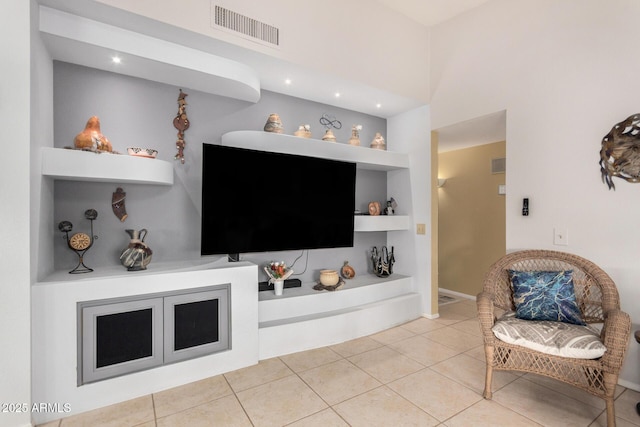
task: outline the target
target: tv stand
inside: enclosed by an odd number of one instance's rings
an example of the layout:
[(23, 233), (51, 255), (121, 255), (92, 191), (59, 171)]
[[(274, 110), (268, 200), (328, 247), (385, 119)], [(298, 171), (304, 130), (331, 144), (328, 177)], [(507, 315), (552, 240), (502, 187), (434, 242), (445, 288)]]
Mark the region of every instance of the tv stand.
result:
[[(284, 288), (292, 288), (301, 287), (301, 280), (299, 279), (285, 279), (284, 284)], [(274, 288), (273, 284), (269, 283), (269, 281), (258, 282), (259, 287), (258, 291), (263, 291), (274, 290)]]

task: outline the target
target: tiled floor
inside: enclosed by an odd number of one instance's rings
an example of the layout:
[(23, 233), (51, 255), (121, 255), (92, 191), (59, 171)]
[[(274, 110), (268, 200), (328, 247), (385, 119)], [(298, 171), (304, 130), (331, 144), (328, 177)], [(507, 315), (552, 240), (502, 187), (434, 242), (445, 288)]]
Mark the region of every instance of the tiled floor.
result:
[[(484, 358), (479, 327), (475, 318), (476, 302), (465, 300), (441, 306), (439, 319), (422, 318), (377, 334), (332, 346), (262, 361), (257, 365), (176, 388), (46, 424), (47, 427), (90, 426), (159, 426), (306, 426), (449, 426), (605, 426), (604, 402), (586, 393), (541, 377), (500, 372), (494, 373), (494, 396), (492, 401), (484, 400), (481, 395), (484, 385)], [(640, 393), (619, 387), (616, 402), (617, 426), (640, 426), (640, 419), (635, 410), (636, 402), (640, 401)]]

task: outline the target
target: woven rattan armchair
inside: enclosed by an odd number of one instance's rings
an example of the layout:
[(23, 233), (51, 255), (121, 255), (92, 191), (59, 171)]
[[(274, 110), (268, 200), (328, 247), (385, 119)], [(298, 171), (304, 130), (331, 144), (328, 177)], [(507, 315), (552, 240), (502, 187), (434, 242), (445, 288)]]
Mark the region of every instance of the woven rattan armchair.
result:
[[(603, 270), (593, 263), (578, 256), (562, 252), (543, 250), (524, 250), (505, 255), (491, 266), (485, 277), (483, 291), (477, 297), (478, 314), (484, 341), (486, 364), (486, 372), (484, 398), (492, 399), (492, 374), (494, 370), (508, 370), (540, 374), (575, 386), (605, 400), (608, 426), (615, 426), (614, 392), (630, 336), (630, 316), (620, 310), (619, 296), (615, 283)], [(576, 299), (584, 321), (588, 324), (603, 324), (600, 338), (606, 349), (604, 355), (596, 359), (580, 359), (551, 355), (501, 341), (492, 333), (492, 327), (503, 312), (515, 310), (512, 288), (508, 273), (509, 269), (521, 271), (541, 271), (572, 270)]]

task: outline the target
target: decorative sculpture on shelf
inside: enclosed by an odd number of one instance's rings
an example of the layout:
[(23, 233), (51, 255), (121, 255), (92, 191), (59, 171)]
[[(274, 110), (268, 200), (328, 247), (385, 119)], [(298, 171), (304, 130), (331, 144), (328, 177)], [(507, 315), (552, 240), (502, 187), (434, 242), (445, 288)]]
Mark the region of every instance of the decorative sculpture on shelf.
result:
[(331, 116), (325, 113), (320, 119), (319, 121), (322, 126), (325, 127), (325, 134), (322, 138), (323, 141), (336, 142), (336, 138), (331, 129), (341, 129), (342, 123), (333, 116)]
[(382, 150), (386, 150), (386, 146), (384, 138), (379, 132), (376, 132), (375, 136), (370, 145), (370, 148)]
[(306, 125), (300, 125), (297, 131), (294, 132), (294, 136), (306, 138), (311, 138), (312, 135), (310, 129), (310, 125), (308, 124), (304, 124)]
[(393, 265), (395, 262), (394, 252), (394, 248), (392, 245), (390, 253), (385, 245), (383, 246), (379, 252), (376, 246), (372, 248), (371, 258), (373, 266), (374, 274), (379, 277), (386, 277), (390, 276), (393, 272)]
[(100, 124), (100, 119), (96, 116), (92, 116), (87, 122), (84, 130), (74, 137), (74, 145), (76, 149), (98, 152), (112, 152), (112, 145), (107, 137), (101, 133)]
[(80, 232), (76, 233), (69, 237), (69, 232), (71, 232), (73, 227), (72, 223), (68, 221), (61, 221), (58, 225), (59, 230), (65, 233), (65, 238), (67, 241), (68, 247), (76, 253), (79, 259), (77, 265), (73, 270), (69, 271), (70, 274), (74, 274), (92, 272), (93, 270), (85, 265), (83, 260), (84, 254), (92, 247), (94, 240), (99, 237), (93, 234), (93, 221), (97, 218), (98, 212), (94, 209), (89, 209), (84, 212), (85, 218), (90, 219), (91, 229), (90, 234)]
[(618, 177), (630, 182), (636, 183), (640, 181), (640, 112), (615, 125), (611, 130), (603, 139), (601, 144), (600, 157), (599, 163), (603, 182), (607, 184), (609, 189), (616, 189), (612, 177)]
[(351, 137), (349, 140), (349, 144), (352, 145), (356, 146), (360, 146), (360, 140), (359, 133), (361, 129), (362, 131), (362, 125), (353, 125), (352, 128), (352, 132)]
[(174, 158), (177, 160), (180, 160), (181, 164), (185, 164), (184, 151), (185, 145), (184, 136), (184, 132), (190, 127), (190, 123), (187, 117), (186, 110), (186, 102), (185, 98), (189, 95), (185, 93), (180, 88), (180, 93), (178, 99), (178, 106), (179, 104), (178, 112), (176, 116), (173, 120), (173, 126), (178, 130), (176, 146), (178, 151)]
[(128, 216), (125, 205), (126, 193), (122, 188), (118, 187), (114, 193), (112, 193), (112, 209), (114, 213), (119, 219), (122, 222), (124, 222)]
[(273, 113), (270, 114), (266, 123), (264, 127), (264, 131), (267, 132), (282, 134), (284, 130), (283, 125), (280, 118), (278, 114)]

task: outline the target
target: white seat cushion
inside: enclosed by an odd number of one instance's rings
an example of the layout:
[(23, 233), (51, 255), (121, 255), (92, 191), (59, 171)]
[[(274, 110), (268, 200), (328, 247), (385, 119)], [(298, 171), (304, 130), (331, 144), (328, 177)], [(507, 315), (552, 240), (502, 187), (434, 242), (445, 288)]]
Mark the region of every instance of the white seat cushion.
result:
[(516, 318), (512, 311), (502, 316), (495, 324), (492, 329), (495, 336), (502, 341), (549, 354), (572, 358), (589, 359), (595, 359), (601, 357), (607, 351), (600, 339), (598, 330), (591, 326), (584, 326), (552, 321), (525, 320)]

